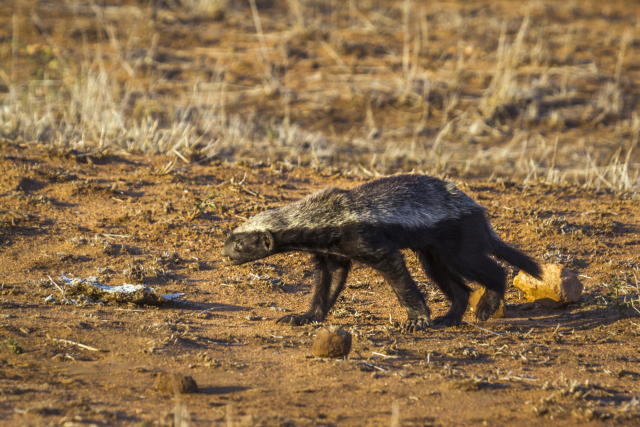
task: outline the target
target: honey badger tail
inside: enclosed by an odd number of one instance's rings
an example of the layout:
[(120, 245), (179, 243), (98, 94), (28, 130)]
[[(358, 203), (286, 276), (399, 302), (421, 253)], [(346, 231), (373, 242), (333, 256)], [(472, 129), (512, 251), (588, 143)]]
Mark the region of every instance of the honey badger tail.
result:
[(492, 244), (495, 256), (512, 265), (521, 269), (531, 276), (541, 281), (542, 272), (541, 268), (537, 262), (527, 255), (520, 251), (513, 248), (504, 242), (491, 230), (491, 233), (494, 238)]

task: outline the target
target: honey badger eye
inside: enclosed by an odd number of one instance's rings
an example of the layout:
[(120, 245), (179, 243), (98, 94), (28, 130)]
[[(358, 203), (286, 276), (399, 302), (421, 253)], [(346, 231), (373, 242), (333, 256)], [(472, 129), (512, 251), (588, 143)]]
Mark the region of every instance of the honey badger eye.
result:
[(241, 241), (239, 241), (235, 243), (234, 248), (236, 250), (242, 250), (243, 244), (243, 242)]

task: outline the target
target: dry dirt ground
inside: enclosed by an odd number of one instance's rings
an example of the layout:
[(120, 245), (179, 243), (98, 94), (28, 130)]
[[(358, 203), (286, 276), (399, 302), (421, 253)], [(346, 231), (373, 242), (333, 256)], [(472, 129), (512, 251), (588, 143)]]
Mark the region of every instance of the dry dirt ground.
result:
[[(639, 347), (640, 321), (632, 299), (637, 299), (640, 206), (637, 198), (568, 186), (522, 185), (508, 181), (470, 180), (456, 183), (486, 208), (498, 233), (542, 262), (559, 262), (578, 273), (586, 289), (580, 302), (561, 309), (547, 309), (526, 301), (511, 284), (516, 271), (510, 270), (505, 317), (480, 324), (490, 333), (467, 324), (412, 334), (403, 333), (398, 326), (405, 316), (388, 286), (371, 269), (356, 264), (342, 297), (325, 324), (337, 324), (352, 332), (355, 344), (347, 360), (321, 360), (311, 357), (310, 346), (319, 325), (293, 327), (274, 324), (286, 312), (303, 312), (310, 300), (312, 276), (307, 254), (292, 253), (237, 267), (228, 265), (219, 253), (226, 235), (247, 217), (265, 209), (284, 205), (325, 186), (354, 187), (358, 181), (340, 174), (309, 168), (234, 166), (219, 161), (161, 175), (166, 158), (102, 154), (80, 157), (45, 152), (37, 148), (5, 143), (0, 155), (0, 425), (172, 425), (178, 412), (184, 425), (416, 425), (502, 425), (577, 424), (589, 420), (603, 424), (640, 425)], [(164, 294), (182, 292), (182, 301), (158, 307), (82, 301), (68, 294), (59, 277), (98, 277), (105, 284), (144, 283)], [(193, 376), (201, 392), (176, 398), (152, 390), (155, 375), (162, 370)], [(435, 316), (447, 309), (447, 301), (422, 273), (413, 255), (405, 257)], [(99, 349), (94, 352), (60, 339)]]

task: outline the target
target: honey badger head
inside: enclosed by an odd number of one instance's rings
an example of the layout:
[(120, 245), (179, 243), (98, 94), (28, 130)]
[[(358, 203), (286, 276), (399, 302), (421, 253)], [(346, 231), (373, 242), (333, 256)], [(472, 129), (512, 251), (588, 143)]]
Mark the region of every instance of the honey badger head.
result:
[(250, 218), (234, 230), (227, 239), (224, 244), (221, 254), (225, 257), (229, 258), (232, 264), (237, 265), (267, 257), (276, 253), (276, 240), (272, 231), (276, 233), (283, 228), (280, 210), (266, 210)]
[(233, 265), (238, 265), (264, 258), (274, 253), (275, 242), (272, 233), (266, 230), (259, 230), (261, 231), (234, 232), (228, 237), (224, 244), (221, 254), (229, 259)]

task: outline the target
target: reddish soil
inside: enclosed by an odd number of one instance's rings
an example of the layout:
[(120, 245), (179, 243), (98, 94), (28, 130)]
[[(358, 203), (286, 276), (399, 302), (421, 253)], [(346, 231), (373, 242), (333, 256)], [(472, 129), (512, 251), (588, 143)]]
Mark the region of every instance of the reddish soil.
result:
[[(188, 425), (535, 425), (546, 423), (575, 424), (594, 419), (609, 424), (639, 425), (638, 313), (633, 306), (640, 249), (638, 200), (611, 193), (586, 191), (570, 186), (522, 185), (510, 182), (473, 181), (457, 182), (460, 188), (486, 207), (498, 234), (543, 262), (560, 262), (577, 272), (586, 287), (580, 302), (561, 309), (548, 309), (526, 301), (511, 284), (516, 271), (510, 269), (505, 319), (493, 319), (478, 325), (501, 336), (467, 325), (408, 334), (398, 328), (405, 316), (390, 288), (372, 270), (356, 264), (342, 298), (325, 323), (341, 325), (355, 336), (348, 360), (321, 360), (311, 357), (311, 344), (318, 325), (295, 327), (274, 324), (284, 311), (302, 312), (309, 305), (312, 277), (307, 254), (292, 253), (237, 267), (228, 265), (219, 254), (225, 236), (244, 219), (266, 208), (284, 205), (326, 186), (351, 187), (359, 183), (354, 179), (308, 168), (258, 167), (210, 163), (163, 175), (164, 157), (98, 155), (90, 158), (41, 153), (36, 149), (5, 143), (0, 160), (0, 408), (0, 425), (172, 425), (177, 410)], [(96, 276), (110, 286), (139, 280), (163, 293), (184, 292), (183, 301), (157, 307), (114, 304), (61, 304), (60, 275), (72, 277)], [(156, 373), (163, 371), (185, 374), (196, 380), (201, 392), (175, 397), (152, 390)], [(406, 253), (407, 262), (436, 316), (449, 306), (440, 292), (426, 279), (413, 256)], [(94, 352), (56, 338), (100, 349)], [(44, 302), (52, 294), (57, 303)]]

